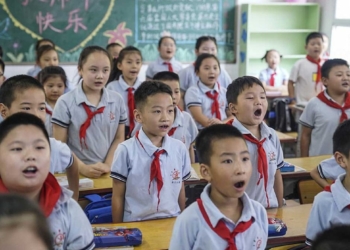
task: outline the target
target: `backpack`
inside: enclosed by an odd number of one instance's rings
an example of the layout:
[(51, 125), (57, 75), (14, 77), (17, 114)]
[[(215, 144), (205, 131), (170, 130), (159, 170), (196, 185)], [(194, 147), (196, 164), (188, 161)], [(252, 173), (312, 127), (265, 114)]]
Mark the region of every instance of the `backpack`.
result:
[(294, 119), (292, 112), (288, 105), (290, 102), (289, 98), (275, 98), (272, 104), (272, 108), (269, 114), (269, 126), (280, 132), (295, 132), (298, 130), (298, 126)]
[(92, 202), (85, 207), (84, 211), (90, 222), (92, 224), (112, 223), (112, 217), (111, 200), (112, 194), (108, 194), (103, 196), (101, 196), (97, 194), (90, 194), (92, 195), (87, 195), (84, 197)]

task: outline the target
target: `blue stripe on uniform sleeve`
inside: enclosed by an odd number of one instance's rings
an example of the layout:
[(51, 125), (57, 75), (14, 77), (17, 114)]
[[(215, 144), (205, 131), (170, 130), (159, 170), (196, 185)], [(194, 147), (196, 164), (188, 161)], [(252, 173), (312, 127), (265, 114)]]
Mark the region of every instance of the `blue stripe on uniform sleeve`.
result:
[(69, 124), (63, 122), (55, 118), (53, 118), (52, 117), (51, 122), (65, 128), (69, 127)]
[(127, 179), (128, 178), (120, 174), (115, 172), (111, 172), (110, 176), (111, 178), (119, 180), (123, 182), (126, 182)]
[(191, 172), (189, 172), (183, 177), (183, 181), (184, 181), (188, 180), (191, 176)]
[(279, 169), (283, 167), (285, 163), (283, 160), (281, 163), (277, 164), (277, 169)]

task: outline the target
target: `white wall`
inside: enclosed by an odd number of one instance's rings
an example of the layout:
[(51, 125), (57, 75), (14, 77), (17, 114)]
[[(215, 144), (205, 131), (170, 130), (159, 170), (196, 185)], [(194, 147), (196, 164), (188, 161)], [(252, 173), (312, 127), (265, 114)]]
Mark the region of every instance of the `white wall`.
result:
[[(236, 30), (235, 39), (237, 43), (235, 47), (236, 59), (236, 63), (232, 64), (224, 64), (222, 65), (227, 71), (231, 77), (233, 79), (237, 78), (239, 70), (238, 69), (239, 55), (240, 27), (240, 4), (258, 3), (281, 2), (286, 2), (283, 0), (236, 0), (237, 4), (236, 13)], [(8, 77), (19, 74), (25, 74), (32, 65), (7, 65), (5, 71), (5, 76)], [(74, 82), (77, 77), (76, 65), (69, 64), (69, 65), (62, 64), (62, 66), (65, 70), (67, 74), (69, 80)], [(329, 0), (308, 0), (311, 2), (319, 2), (323, 6), (322, 11), (322, 15), (326, 16), (331, 15), (327, 12), (330, 7)], [(330, 35), (331, 27), (332, 23), (328, 21), (329, 19), (323, 18), (321, 24), (321, 30), (325, 32)], [(143, 78), (148, 65), (143, 65), (140, 73), (140, 77)]]

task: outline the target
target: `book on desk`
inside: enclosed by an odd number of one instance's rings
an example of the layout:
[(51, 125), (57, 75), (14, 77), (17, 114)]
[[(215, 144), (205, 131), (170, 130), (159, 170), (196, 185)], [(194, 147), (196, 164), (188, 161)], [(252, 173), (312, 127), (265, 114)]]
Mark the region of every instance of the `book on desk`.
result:
[[(92, 179), (86, 178), (82, 178), (80, 179), (79, 180), (79, 190), (84, 189), (90, 189), (94, 187), (94, 183)], [(58, 182), (61, 187), (69, 188), (69, 186), (67, 176), (55, 176)]]

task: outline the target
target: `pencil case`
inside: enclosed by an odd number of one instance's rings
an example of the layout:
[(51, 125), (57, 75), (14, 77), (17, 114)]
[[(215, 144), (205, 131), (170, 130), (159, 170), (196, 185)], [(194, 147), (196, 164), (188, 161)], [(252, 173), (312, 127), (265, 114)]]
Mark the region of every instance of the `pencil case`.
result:
[(294, 172), (295, 170), (295, 166), (289, 163), (285, 162), (284, 163), (283, 167), (280, 168), (280, 171), (283, 172)]
[(102, 227), (93, 227), (94, 238), (94, 242), (96, 247), (104, 247), (127, 246), (136, 246), (141, 244), (142, 242), (142, 234), (140, 230), (136, 228), (130, 228)]
[(281, 220), (276, 218), (268, 218), (268, 237), (282, 236), (286, 234), (287, 231), (287, 227), (285, 223)]

